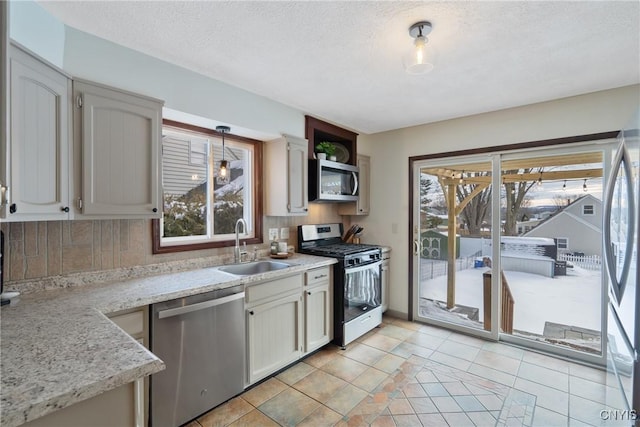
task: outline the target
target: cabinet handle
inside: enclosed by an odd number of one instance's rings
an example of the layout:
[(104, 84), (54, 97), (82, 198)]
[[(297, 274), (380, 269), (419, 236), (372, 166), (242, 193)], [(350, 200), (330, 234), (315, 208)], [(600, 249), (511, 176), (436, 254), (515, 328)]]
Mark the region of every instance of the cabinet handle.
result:
[(9, 212), (12, 214), (16, 212), (17, 211), (17, 207), (15, 203), (12, 203), (9, 208)]
[(69, 212), (69, 207), (64, 206), (66, 207), (61, 207), (61, 211), (67, 213)]
[(155, 213), (157, 213), (158, 209), (157, 208), (153, 208), (152, 211)]
[(249, 311), (250, 316), (251, 315), (254, 315), (254, 311)]
[(306, 208), (302, 209), (306, 212), (308, 211), (308, 208)]
[(0, 206), (2, 206), (8, 203), (8, 196), (9, 188), (4, 186), (0, 183)]
[(324, 274), (320, 274), (322, 275), (314, 276), (314, 279), (318, 279), (323, 278), (328, 276)]

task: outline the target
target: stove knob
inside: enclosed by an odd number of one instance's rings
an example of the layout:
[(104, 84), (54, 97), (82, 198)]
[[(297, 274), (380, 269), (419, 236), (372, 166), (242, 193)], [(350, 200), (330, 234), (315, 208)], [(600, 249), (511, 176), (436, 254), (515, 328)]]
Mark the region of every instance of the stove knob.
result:
[(360, 264), (361, 263), (361, 259), (359, 258), (358, 258), (354, 261), (356, 261), (356, 264)]
[(347, 266), (352, 266), (354, 264), (354, 260), (350, 259), (348, 260), (345, 261), (345, 262)]

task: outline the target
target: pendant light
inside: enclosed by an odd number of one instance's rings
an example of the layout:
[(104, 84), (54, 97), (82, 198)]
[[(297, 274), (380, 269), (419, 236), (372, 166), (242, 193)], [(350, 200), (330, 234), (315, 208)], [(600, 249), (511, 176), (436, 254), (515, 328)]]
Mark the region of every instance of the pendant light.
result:
[(228, 162), (225, 159), (225, 133), (230, 132), (230, 127), (226, 126), (217, 126), (216, 131), (222, 134), (222, 159), (219, 166), (218, 173), (216, 179), (216, 183), (220, 185), (228, 184), (230, 181), (230, 171)]
[(587, 179), (584, 179), (583, 187), (583, 191), (586, 192), (588, 191), (587, 184)]
[(434, 51), (432, 47), (427, 45), (428, 41), (426, 36), (432, 31), (432, 24), (427, 21), (421, 21), (412, 25), (409, 29), (410, 36), (415, 39), (411, 51), (407, 53), (403, 59), (405, 69), (408, 74), (425, 74), (429, 72), (434, 68), (433, 62)]

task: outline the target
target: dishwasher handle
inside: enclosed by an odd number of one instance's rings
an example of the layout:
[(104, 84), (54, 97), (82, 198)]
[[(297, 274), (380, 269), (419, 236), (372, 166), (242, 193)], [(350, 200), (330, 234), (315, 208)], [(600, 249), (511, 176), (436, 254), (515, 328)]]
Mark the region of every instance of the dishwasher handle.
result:
[(244, 298), (245, 296), (245, 292), (239, 292), (241, 293), (234, 294), (220, 298), (193, 304), (181, 307), (163, 310), (158, 312), (158, 318), (161, 319), (180, 315), (214, 307)]

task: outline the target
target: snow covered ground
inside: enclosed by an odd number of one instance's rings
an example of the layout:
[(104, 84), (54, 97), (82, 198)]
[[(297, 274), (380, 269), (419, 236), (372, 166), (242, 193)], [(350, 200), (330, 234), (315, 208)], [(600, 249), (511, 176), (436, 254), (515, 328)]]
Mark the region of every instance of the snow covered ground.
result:
[[(514, 311), (514, 329), (542, 335), (546, 321), (600, 331), (601, 325), (601, 290), (602, 276), (600, 271), (591, 271), (575, 266), (567, 271), (567, 275), (550, 278), (534, 274), (512, 271), (504, 271), (515, 302)], [(473, 268), (456, 272), (456, 304), (479, 308), (479, 319), (483, 320), (483, 295), (482, 274), (490, 269), (484, 268)], [(419, 297), (446, 301), (447, 277), (441, 276), (433, 279), (421, 281)]]

